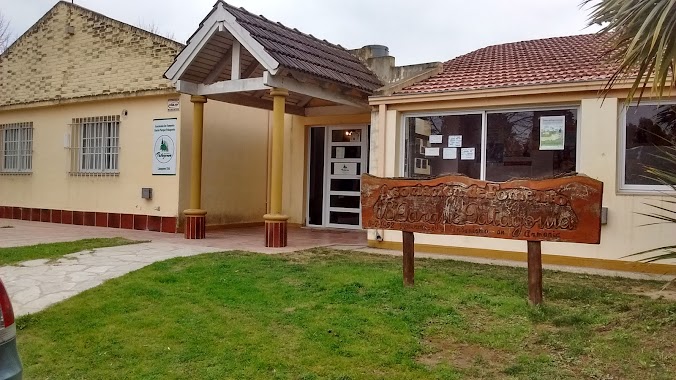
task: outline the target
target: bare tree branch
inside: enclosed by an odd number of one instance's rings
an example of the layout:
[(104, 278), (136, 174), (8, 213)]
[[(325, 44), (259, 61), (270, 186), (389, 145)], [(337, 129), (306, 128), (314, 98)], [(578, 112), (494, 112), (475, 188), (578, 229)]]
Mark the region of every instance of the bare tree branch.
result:
[(10, 22), (6, 19), (2, 13), (0, 13), (0, 54), (2, 54), (9, 46), (13, 40), (13, 36), (12, 32), (10, 28)]
[(146, 22), (143, 20), (139, 20), (136, 26), (149, 32), (153, 34), (159, 35), (169, 39), (174, 40), (175, 36), (173, 32), (169, 32), (165, 33), (161, 32), (159, 25), (157, 25), (154, 21)]

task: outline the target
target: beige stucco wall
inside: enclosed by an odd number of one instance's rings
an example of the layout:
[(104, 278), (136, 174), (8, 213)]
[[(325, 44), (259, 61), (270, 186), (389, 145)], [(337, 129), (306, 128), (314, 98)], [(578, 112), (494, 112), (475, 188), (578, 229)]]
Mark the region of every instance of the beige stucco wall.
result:
[[(34, 130), (33, 137), (33, 171), (31, 175), (0, 175), (0, 205), (6, 206), (140, 214), (163, 216), (177, 216), (179, 172), (176, 176), (152, 176), (153, 132), (153, 119), (164, 118), (180, 118), (180, 113), (167, 111), (167, 99), (178, 97), (174, 95), (96, 101), (55, 106), (5, 111), (0, 111), (0, 124), (20, 122), (32, 122)], [(119, 161), (120, 171), (118, 176), (98, 177), (78, 177), (69, 175), (70, 163), (70, 151), (65, 147), (64, 140), (70, 133), (70, 124), (73, 118), (115, 115), (121, 115), (125, 109), (128, 116), (120, 116), (120, 152)], [(141, 198), (141, 187), (153, 187), (153, 200), (145, 200)], [(181, 154), (177, 152), (179, 160)]]
[[(204, 120), (202, 191), (202, 208), (207, 211), (207, 225), (220, 225), (261, 222), (266, 211), (269, 111), (210, 100), (205, 104)], [(193, 106), (188, 95), (182, 95), (181, 102), (182, 126), (181, 131), (181, 147), (182, 157), (180, 162), (181, 174), (179, 211), (188, 209), (190, 192), (190, 160), (192, 149), (192, 130)]]
[[(604, 196), (603, 205), (609, 208), (608, 224), (602, 226), (601, 245), (569, 244), (543, 242), (543, 253), (587, 258), (606, 259), (622, 259), (627, 255), (647, 249), (673, 244), (673, 235), (669, 230), (672, 226), (667, 225), (640, 227), (650, 220), (636, 213), (650, 211), (644, 203), (660, 203), (665, 199), (658, 194), (650, 195), (634, 195), (621, 193), (617, 191), (618, 170), (617, 170), (619, 118), (622, 100), (614, 98), (598, 99), (596, 94), (589, 94), (571, 101), (569, 96), (565, 104), (580, 106), (579, 123), (580, 143), (578, 147), (579, 162), (578, 171), (604, 182)], [(372, 129), (372, 156), (372, 174), (391, 176), (401, 175), (400, 164), (402, 160), (399, 146), (401, 138), (401, 121), (403, 113), (394, 107), (386, 112), (385, 136), (386, 146), (384, 168), (380, 167), (378, 161), (381, 137), (377, 128)], [(416, 244), (426, 244), (438, 246), (461, 247), (520, 252), (526, 252), (526, 241), (520, 241), (471, 237), (416, 234)], [(381, 233), (385, 241), (401, 242), (401, 233), (397, 231), (385, 231)], [(491, 101), (479, 100), (475, 104), (485, 103), (495, 107), (510, 107), (508, 101)], [(544, 105), (535, 98), (533, 102), (510, 106), (514, 108), (525, 108)], [(436, 112), (442, 109), (454, 109), (449, 103), (444, 107), (438, 104), (434, 108)], [(368, 240), (375, 240), (376, 232), (371, 229)], [(400, 108), (410, 111), (416, 107), (409, 105)], [(381, 115), (375, 115), (373, 120), (377, 121)], [(418, 109), (425, 110), (422, 104)], [(634, 257), (625, 260), (636, 260)]]

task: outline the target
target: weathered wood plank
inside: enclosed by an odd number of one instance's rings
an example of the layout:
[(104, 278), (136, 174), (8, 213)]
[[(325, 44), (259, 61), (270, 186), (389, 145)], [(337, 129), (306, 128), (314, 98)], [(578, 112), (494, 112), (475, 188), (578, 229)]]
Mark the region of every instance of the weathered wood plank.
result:
[(403, 243), (403, 281), (405, 286), (413, 286), (414, 284), (414, 233), (410, 232), (402, 231)]
[(499, 183), (482, 181), (462, 176), (446, 176), (425, 180), (394, 178), (380, 178), (364, 174), (362, 178), (361, 198), (362, 206), (362, 224), (364, 228), (396, 230), (434, 234), (476, 236), (534, 241), (549, 241), (600, 244), (601, 217), (603, 183), (583, 175), (575, 175), (543, 180), (517, 180)]
[(527, 245), (528, 249), (527, 253), (528, 257), (527, 259), (528, 265), (528, 285), (529, 301), (531, 305), (538, 305), (542, 303), (543, 296), (542, 285), (542, 268), (541, 245), (541, 241), (528, 241)]

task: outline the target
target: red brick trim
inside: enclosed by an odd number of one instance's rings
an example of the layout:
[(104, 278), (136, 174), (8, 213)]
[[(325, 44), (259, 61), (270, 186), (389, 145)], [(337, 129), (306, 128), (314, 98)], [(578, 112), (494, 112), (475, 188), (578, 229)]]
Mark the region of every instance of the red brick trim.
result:
[(128, 229), (145, 230), (169, 233), (177, 233), (177, 217), (164, 217), (148, 215), (141, 215), (100, 212), (45, 209), (37, 208), (28, 208), (8, 206), (0, 206), (0, 218), (54, 223), (61, 224), (69, 224)]
[(277, 221), (265, 220), (265, 247), (271, 247), (278, 248), (287, 246), (287, 226), (288, 222), (286, 220), (282, 221)]
[(190, 240), (197, 239), (205, 239), (206, 235), (206, 215), (185, 215), (185, 227), (184, 234), (185, 238)]

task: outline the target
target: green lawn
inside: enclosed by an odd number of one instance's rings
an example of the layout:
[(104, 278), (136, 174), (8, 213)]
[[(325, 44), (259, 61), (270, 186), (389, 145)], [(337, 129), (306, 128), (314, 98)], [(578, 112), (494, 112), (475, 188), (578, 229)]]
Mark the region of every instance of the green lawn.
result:
[(676, 375), (676, 302), (632, 294), (657, 290), (662, 284), (545, 271), (545, 306), (533, 309), (526, 304), (526, 270), (440, 260), (418, 260), (415, 289), (401, 286), (400, 258), (318, 249), (294, 254), (275, 256), (241, 253), (210, 254), (161, 262), (106, 283), (35, 315), (24, 316), (18, 320), (18, 339), (27, 379), (513, 379), (674, 379)]
[(67, 254), (99, 248), (133, 244), (140, 242), (117, 237), (114, 238), (105, 238), (85, 239), (72, 242), (41, 244), (30, 246), (16, 247), (0, 248), (0, 266), (10, 265), (26, 261), (38, 259), (57, 259)]

